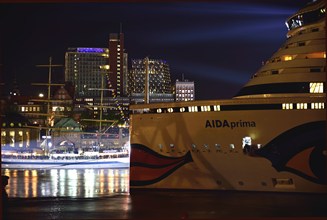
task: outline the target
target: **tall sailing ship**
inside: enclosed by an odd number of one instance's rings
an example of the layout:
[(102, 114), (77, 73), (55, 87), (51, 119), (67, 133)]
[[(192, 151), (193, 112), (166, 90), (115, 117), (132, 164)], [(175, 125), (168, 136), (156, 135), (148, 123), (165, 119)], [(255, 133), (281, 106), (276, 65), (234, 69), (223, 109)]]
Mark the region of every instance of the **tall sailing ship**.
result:
[(193, 189), (262, 191), (300, 192), (327, 192), (326, 145), (326, 58), (325, 0), (312, 1), (286, 20), (288, 31), (286, 41), (254, 75), (235, 97), (229, 100), (216, 100), (132, 105), (130, 120), (131, 158), (130, 171), (130, 188)]

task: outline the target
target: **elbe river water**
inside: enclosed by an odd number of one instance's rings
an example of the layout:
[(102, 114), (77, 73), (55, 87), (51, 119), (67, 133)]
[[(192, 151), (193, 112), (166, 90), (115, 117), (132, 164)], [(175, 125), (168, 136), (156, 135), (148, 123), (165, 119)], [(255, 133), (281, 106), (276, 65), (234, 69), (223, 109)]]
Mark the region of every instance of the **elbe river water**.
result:
[(6, 187), (9, 198), (24, 198), (47, 197), (65, 197), (90, 198), (115, 195), (120, 194), (127, 194), (129, 191), (129, 169), (125, 168), (126, 169), (50, 169), (46, 170), (32, 169), (21, 170), (7, 169), (2, 169), (2, 175), (6, 175), (10, 177), (8, 186)]

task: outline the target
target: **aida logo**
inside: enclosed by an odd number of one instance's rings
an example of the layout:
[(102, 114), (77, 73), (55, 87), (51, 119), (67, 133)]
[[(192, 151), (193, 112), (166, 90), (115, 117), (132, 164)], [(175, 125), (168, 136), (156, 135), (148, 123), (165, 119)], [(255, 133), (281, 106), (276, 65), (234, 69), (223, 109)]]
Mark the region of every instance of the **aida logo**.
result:
[(230, 129), (246, 127), (256, 127), (256, 123), (253, 121), (243, 121), (241, 120), (237, 121), (219, 120), (206, 120), (205, 127), (206, 128), (230, 128)]

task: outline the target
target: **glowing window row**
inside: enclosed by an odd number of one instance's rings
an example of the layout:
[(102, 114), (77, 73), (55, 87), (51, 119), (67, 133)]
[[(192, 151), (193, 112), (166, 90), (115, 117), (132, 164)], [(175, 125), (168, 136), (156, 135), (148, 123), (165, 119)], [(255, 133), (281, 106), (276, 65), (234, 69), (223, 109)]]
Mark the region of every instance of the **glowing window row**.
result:
[[(198, 112), (200, 107), (201, 112), (205, 112), (212, 111), (211, 108), (211, 106), (191, 106), (187, 107), (181, 107), (179, 108), (179, 112), (185, 112), (187, 108), (188, 112)], [(220, 111), (220, 105), (216, 105), (214, 106), (213, 107), (214, 111)], [(158, 113), (162, 113), (166, 111), (162, 110), (164, 109), (158, 108), (156, 112)], [(166, 110), (170, 113), (174, 112), (174, 108), (169, 108)], [(177, 112), (176, 110), (175, 108), (175, 112)]]
[(315, 82), (316, 83), (310, 83), (310, 93), (324, 93), (324, 88), (323, 83), (319, 83)]
[[(297, 104), (289, 103), (283, 103), (282, 105), (282, 109), (287, 110), (296, 109), (294, 108), (299, 109), (308, 109), (308, 103), (295, 103)], [(311, 105), (310, 104), (311, 109), (325, 109), (325, 103), (310, 103)]]
[(24, 144), (26, 147), (30, 146), (30, 136), (29, 132), (25, 132), (25, 136), (23, 135), (23, 131), (16, 131), (18, 132), (12, 131), (7, 132), (5, 131), (1, 131), (1, 146), (6, 146), (7, 144), (11, 147), (15, 147), (16, 143), (18, 147), (24, 147)]
[(21, 112), (40, 112), (40, 107), (36, 106), (32, 106), (26, 107), (28, 106), (22, 106), (21, 108)]
[(300, 109), (325, 109), (325, 102), (318, 102), (316, 103), (293, 103), (271, 104), (264, 104), (242, 105), (228, 105), (200, 106), (177, 107), (159, 108), (155, 108), (151, 109), (147, 108), (143, 109), (133, 110), (132, 114), (153, 113), (172, 113), (195, 112), (200, 112), (223, 111), (231, 111), (254, 110), (276, 110), (281, 109), (285, 110)]

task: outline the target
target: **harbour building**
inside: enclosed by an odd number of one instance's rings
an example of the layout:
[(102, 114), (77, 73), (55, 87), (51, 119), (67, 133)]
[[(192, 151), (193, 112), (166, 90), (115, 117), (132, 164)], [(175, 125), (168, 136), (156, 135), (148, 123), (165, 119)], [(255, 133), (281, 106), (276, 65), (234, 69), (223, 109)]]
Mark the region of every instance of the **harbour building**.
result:
[(68, 50), (65, 54), (65, 82), (72, 82), (75, 87), (75, 99), (84, 98), (96, 97), (100, 97), (101, 93), (100, 88), (104, 85), (108, 84), (107, 78), (109, 71), (109, 52), (108, 48), (83, 48), (68, 48)]
[(194, 81), (184, 80), (178, 80), (177, 78), (175, 85), (175, 98), (176, 102), (183, 101), (191, 101), (195, 100), (195, 90)]
[[(130, 80), (129, 87), (130, 91), (131, 101), (136, 103), (145, 102), (146, 92), (146, 87), (148, 87), (149, 102), (167, 102), (174, 101), (171, 85), (171, 77), (169, 65), (166, 60), (154, 59), (132, 59), (132, 63), (130, 73)], [(148, 77), (145, 76), (148, 74)]]

